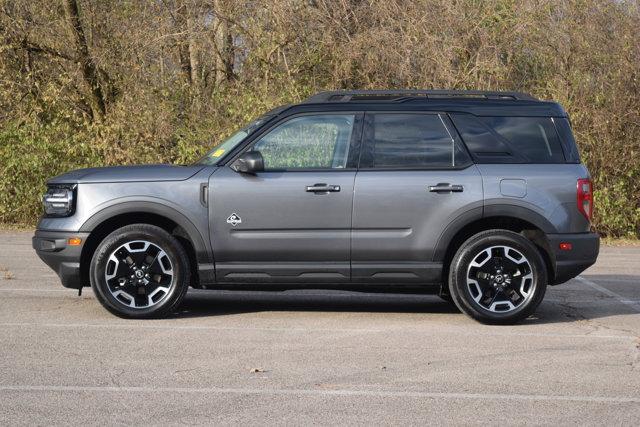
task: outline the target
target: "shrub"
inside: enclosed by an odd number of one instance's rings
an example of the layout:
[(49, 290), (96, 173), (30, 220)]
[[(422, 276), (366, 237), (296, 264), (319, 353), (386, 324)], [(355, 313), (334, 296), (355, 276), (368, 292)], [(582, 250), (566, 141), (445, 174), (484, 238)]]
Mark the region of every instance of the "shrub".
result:
[(45, 182), (49, 178), (72, 169), (100, 165), (101, 160), (95, 147), (81, 138), (83, 135), (78, 133), (67, 124), (53, 122), (48, 126), (7, 124), (0, 131), (0, 222), (32, 226), (42, 211), (40, 199), (45, 189)]

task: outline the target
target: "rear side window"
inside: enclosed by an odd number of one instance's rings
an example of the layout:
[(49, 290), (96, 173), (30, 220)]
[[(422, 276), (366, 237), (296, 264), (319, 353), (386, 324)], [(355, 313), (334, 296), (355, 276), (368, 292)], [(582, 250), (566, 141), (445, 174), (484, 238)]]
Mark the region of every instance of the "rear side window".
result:
[(564, 163), (565, 159), (559, 137), (551, 118), (547, 117), (478, 117), (468, 114), (460, 114), (456, 113), (451, 115), (452, 120), (470, 151), (478, 162), (483, 163)]
[(500, 135), (506, 139), (515, 150), (522, 154), (532, 163), (564, 163), (565, 161), (560, 141), (551, 118), (545, 117), (482, 117), (481, 120)]
[(369, 127), (367, 131), (367, 152), (363, 167), (384, 168), (449, 168), (469, 162), (468, 156), (457, 145), (438, 114), (387, 114), (375, 113), (368, 116)]

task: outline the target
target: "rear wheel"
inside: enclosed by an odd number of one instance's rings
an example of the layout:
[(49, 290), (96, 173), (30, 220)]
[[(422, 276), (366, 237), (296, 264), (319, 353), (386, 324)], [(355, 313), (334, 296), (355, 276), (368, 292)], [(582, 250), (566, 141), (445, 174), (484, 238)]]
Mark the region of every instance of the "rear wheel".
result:
[(184, 249), (177, 239), (161, 228), (146, 224), (134, 224), (118, 229), (105, 238), (97, 248), (91, 261), (90, 270), (91, 285), (97, 298), (104, 307), (112, 313), (122, 317), (135, 318), (162, 317), (176, 309), (184, 297), (189, 286), (190, 274), (188, 257)]
[(449, 281), (450, 293), (456, 305), (464, 312), (479, 321), (489, 323), (511, 324), (523, 319), (532, 314), (544, 297), (547, 280), (546, 268), (540, 252), (534, 244), (519, 234), (505, 230), (489, 230), (475, 235), (462, 244), (452, 260)]

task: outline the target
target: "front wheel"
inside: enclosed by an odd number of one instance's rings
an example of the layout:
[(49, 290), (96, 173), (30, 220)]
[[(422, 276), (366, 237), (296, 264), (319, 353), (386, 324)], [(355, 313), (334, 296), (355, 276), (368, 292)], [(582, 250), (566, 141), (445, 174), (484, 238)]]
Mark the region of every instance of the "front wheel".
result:
[(542, 301), (546, 290), (547, 276), (545, 265), (540, 252), (534, 244), (519, 234), (505, 230), (489, 230), (475, 235), (462, 244), (453, 258), (450, 270), (449, 281), (450, 293), (455, 303), (463, 312), (484, 323), (503, 324), (511, 324), (530, 316)]
[(189, 261), (185, 250), (175, 237), (159, 227), (147, 224), (134, 224), (120, 228), (109, 235), (100, 243), (93, 256), (90, 267), (91, 286), (99, 302), (112, 313), (121, 317), (136, 318), (163, 317), (176, 309), (184, 297), (188, 288), (190, 279)]

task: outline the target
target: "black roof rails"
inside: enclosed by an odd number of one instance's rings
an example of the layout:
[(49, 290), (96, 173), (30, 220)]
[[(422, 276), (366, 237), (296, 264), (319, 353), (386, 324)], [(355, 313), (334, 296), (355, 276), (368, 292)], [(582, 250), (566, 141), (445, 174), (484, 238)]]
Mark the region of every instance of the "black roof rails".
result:
[(342, 90), (338, 91), (325, 91), (312, 96), (303, 102), (308, 103), (338, 102), (361, 101), (404, 101), (408, 98), (418, 97), (431, 98), (460, 98), (506, 100), (520, 100), (537, 101), (538, 99), (526, 93), (505, 91), (487, 91), (465, 90)]

